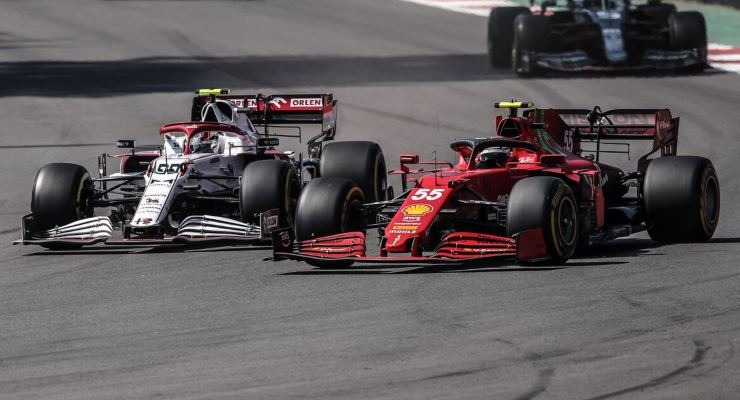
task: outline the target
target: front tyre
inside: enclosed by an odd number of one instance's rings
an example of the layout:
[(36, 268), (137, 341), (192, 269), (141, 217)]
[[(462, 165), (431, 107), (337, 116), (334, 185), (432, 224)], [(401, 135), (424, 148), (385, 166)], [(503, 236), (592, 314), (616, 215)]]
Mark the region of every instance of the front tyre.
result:
[(549, 51), (551, 39), (551, 28), (549, 19), (542, 15), (535, 15), (523, 14), (515, 18), (514, 25), (514, 35), (513, 50), (511, 54), (512, 60), (512, 69), (521, 77), (534, 77), (544, 75), (545, 71), (537, 66), (532, 58), (534, 54)]
[(89, 203), (93, 188), (91, 179), (87, 170), (80, 165), (67, 163), (52, 163), (43, 166), (37, 173), (33, 189), (31, 206), (35, 229), (45, 230), (64, 225), (93, 215), (93, 210)]
[(365, 200), (362, 190), (352, 181), (344, 178), (328, 177), (313, 179), (305, 188), (299, 199), (296, 217), (296, 240), (307, 240), (350, 231), (361, 228), (362, 220), (360, 209)]
[[(302, 241), (362, 229), (363, 217), (361, 207), (365, 200), (362, 190), (352, 181), (344, 178), (330, 177), (323, 177), (312, 180), (306, 187), (300, 197), (296, 217), (296, 239)], [(343, 268), (352, 265), (354, 261), (350, 260), (341, 261), (329, 260), (322, 262), (318, 260), (306, 260), (310, 265), (322, 268)]]
[(347, 141), (343, 142), (331, 142), (324, 145), (320, 163), (320, 177), (338, 177), (350, 179), (361, 189), (367, 202), (375, 202), (385, 200), (387, 187), (387, 170), (382, 150), (377, 143), (365, 141)]
[[(694, 11), (684, 11), (671, 14), (668, 20), (670, 41), (671, 48), (674, 50), (694, 50), (698, 49), (706, 54), (708, 45), (705, 19), (701, 13)], [(706, 67), (706, 63), (700, 63), (679, 69), (679, 72), (692, 73), (701, 73)]]
[(488, 35), (487, 39), (489, 59), (492, 66), (498, 68), (507, 68), (511, 66), (512, 56), (512, 49), (514, 38), (514, 21), (517, 16), (521, 14), (531, 14), (530, 10), (525, 7), (496, 7), (491, 10), (488, 23)]
[(659, 243), (696, 242), (707, 241), (712, 237), (718, 223), (720, 207), (720, 189), (716, 172), (710, 160), (695, 156), (669, 156), (652, 160), (648, 166), (643, 185), (643, 196), (649, 236)]
[[(542, 228), (548, 259), (545, 263), (556, 265), (565, 263), (575, 252), (579, 237), (578, 205), (572, 190), (564, 181), (555, 177), (539, 176), (526, 178), (516, 182), (510, 193), (507, 212), (507, 235), (512, 236), (531, 229)], [(527, 263), (527, 260), (520, 260), (521, 263)]]
[(288, 227), (294, 225), (295, 212), (301, 187), (295, 168), (287, 161), (273, 159), (275, 160), (260, 160), (247, 164), (242, 175), (239, 196), (241, 217), (244, 222), (259, 222), (259, 214), (272, 209), (280, 209), (279, 223), (281, 227)]

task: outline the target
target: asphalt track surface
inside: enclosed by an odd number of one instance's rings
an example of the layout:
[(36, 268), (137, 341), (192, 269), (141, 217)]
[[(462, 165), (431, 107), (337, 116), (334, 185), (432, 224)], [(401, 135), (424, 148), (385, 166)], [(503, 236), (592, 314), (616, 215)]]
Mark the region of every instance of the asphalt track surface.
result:
[[(323, 0), (269, 0), (261, 1), (188, 1), (0, 2), (0, 166), (0, 399), (190, 399), (375, 398), (610, 399), (737, 398), (740, 389), (738, 347), (740, 330), (739, 205), (737, 170), (740, 76), (716, 71), (699, 76), (563, 76), (532, 80), (516, 79), (510, 72), (489, 70), (484, 52), (485, 19), (395, 1)], [(656, 246), (643, 234), (584, 252), (559, 270), (406, 268), (398, 270), (319, 271), (295, 262), (271, 263), (267, 249), (171, 251), (101, 249), (65, 254), (9, 244), (20, 236), (19, 219), (29, 208), (32, 181), (39, 166), (52, 161), (80, 162), (95, 172), (95, 156), (118, 138), (136, 138), (141, 143), (156, 143), (159, 124), (188, 118), (191, 89), (213, 85), (244, 91), (334, 92), (340, 100), (340, 139), (377, 139), (392, 166), (399, 152), (416, 151), (428, 157), (455, 138), (490, 134), (493, 99), (527, 98), (542, 106), (669, 107), (682, 118), (679, 153), (709, 156), (717, 166), (722, 186), (722, 216), (715, 239), (707, 244)]]

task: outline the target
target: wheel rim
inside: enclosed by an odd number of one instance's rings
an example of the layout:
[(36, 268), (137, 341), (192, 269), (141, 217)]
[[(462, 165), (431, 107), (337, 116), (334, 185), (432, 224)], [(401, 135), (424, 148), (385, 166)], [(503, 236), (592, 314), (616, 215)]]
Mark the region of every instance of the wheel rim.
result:
[(362, 194), (359, 188), (353, 188), (348, 194), (343, 207), (340, 224), (340, 232), (347, 232), (356, 229), (362, 225), (362, 215), (359, 211), (363, 203)]
[(293, 179), (288, 180), (286, 199), (285, 216), (285, 220), (286, 226), (295, 226), (295, 212), (297, 208), (298, 200), (300, 193), (300, 184), (297, 180)]
[(379, 165), (378, 171), (379, 179), (378, 191), (376, 201), (381, 201), (386, 200), (385, 196), (387, 189), (387, 182), (386, 171), (383, 165)]
[(568, 197), (564, 195), (558, 207), (558, 220), (557, 218), (559, 236), (564, 245), (568, 247), (572, 246), (576, 240), (577, 232), (576, 215), (575, 206), (572, 200)]
[(707, 178), (703, 195), (703, 212), (707, 222), (713, 226), (716, 222), (718, 218), (718, 213), (719, 209), (718, 204), (719, 197), (717, 180), (712, 174)]

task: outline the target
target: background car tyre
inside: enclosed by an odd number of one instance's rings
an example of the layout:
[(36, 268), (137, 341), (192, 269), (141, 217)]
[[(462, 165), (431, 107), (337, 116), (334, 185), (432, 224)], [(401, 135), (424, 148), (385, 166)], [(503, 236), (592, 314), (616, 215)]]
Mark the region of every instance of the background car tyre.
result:
[(365, 141), (346, 141), (342, 142), (331, 142), (324, 145), (319, 168), (321, 177), (340, 177), (349, 179), (356, 183), (361, 189), (367, 202), (381, 201), (386, 199), (387, 179), (387, 173), (385, 161), (381, 148), (377, 143)]
[[(542, 228), (549, 259), (542, 263), (554, 265), (562, 264), (572, 257), (576, 249), (579, 237), (578, 204), (572, 190), (563, 180), (553, 177), (539, 176), (526, 178), (516, 182), (510, 193), (507, 212), (507, 235), (512, 236), (524, 231), (536, 228)], [(524, 265), (529, 262), (520, 260)]]
[(525, 7), (496, 7), (491, 10), (488, 22), (488, 52), (491, 65), (497, 68), (510, 68), (512, 60), (511, 56), (514, 37), (514, 21), (517, 16), (523, 14), (531, 14), (530, 10)]
[[(361, 229), (362, 222), (361, 206), (365, 201), (362, 190), (352, 181), (346, 178), (328, 177), (313, 179), (305, 188), (299, 200), (296, 216), (296, 239), (300, 241)], [(325, 262), (306, 260), (311, 265), (324, 268), (329, 267), (336, 268), (352, 266), (353, 260), (348, 260), (344, 262), (329, 260)]]
[[(671, 14), (669, 18), (670, 45), (673, 50), (685, 50), (702, 49), (706, 54), (707, 48), (707, 37), (705, 20), (702, 14), (696, 11), (684, 11)], [(680, 69), (679, 72), (694, 73), (702, 72), (706, 67), (706, 63), (694, 65)]]
[(295, 169), (289, 162), (281, 160), (259, 160), (248, 164), (243, 171), (239, 195), (241, 216), (244, 222), (258, 222), (258, 214), (271, 209), (280, 209), (280, 227), (293, 226), (298, 198), (301, 190), (300, 182)]
[(649, 234), (652, 239), (661, 243), (690, 242), (701, 242), (709, 240), (712, 236), (718, 223), (720, 208), (720, 189), (716, 172), (710, 160), (695, 156), (670, 156), (653, 159), (648, 166), (643, 185), (643, 196)]
[(531, 53), (548, 52), (551, 46), (551, 28), (549, 19), (542, 15), (529, 15), (525, 14), (517, 16), (514, 23), (514, 35), (513, 50), (511, 54), (513, 70), (520, 76), (525, 77), (531, 77), (544, 75), (544, 71), (533, 63), (531, 59)]
[(674, 50), (684, 50), (698, 48), (707, 48), (707, 39), (705, 19), (701, 13), (696, 11), (684, 11), (673, 13), (669, 18), (669, 26), (671, 46)]
[(33, 189), (31, 207), (33, 215), (35, 229), (44, 230), (67, 224), (93, 215), (93, 211), (89, 204), (92, 187), (92, 182), (88, 171), (80, 165), (67, 163), (51, 163), (43, 166), (37, 173)]

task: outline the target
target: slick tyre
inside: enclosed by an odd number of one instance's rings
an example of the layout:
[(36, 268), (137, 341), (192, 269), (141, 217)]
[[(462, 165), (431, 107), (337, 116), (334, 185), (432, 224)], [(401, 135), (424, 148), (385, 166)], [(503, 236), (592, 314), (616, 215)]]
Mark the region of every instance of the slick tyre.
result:
[[(684, 11), (671, 14), (668, 20), (669, 24), (670, 42), (671, 48), (675, 50), (685, 50), (702, 49), (706, 55), (707, 47), (707, 36), (705, 19), (701, 13), (694, 11)], [(677, 72), (689, 73), (690, 74), (702, 72), (706, 67), (706, 63), (701, 63), (679, 69)]]
[[(507, 218), (507, 235), (511, 236), (531, 229), (542, 228), (548, 259), (539, 263), (550, 265), (559, 265), (565, 263), (575, 252), (579, 237), (578, 203), (570, 187), (562, 180), (558, 178), (541, 176), (522, 179), (515, 184), (511, 191), (508, 203)], [(526, 260), (519, 260), (523, 264), (531, 264)]]
[(80, 165), (65, 163), (52, 163), (43, 166), (38, 172), (36, 176), (32, 194), (32, 202), (31, 207), (33, 215), (35, 228), (41, 230), (45, 230), (64, 225), (91, 216), (93, 211), (89, 204), (89, 200), (92, 193), (92, 182), (88, 171)]
[(692, 11), (684, 11), (671, 14), (669, 18), (669, 27), (671, 46), (674, 50), (685, 50), (697, 48), (705, 49), (707, 46), (707, 39), (705, 19), (700, 12)]
[(713, 235), (719, 219), (720, 205), (720, 189), (717, 174), (710, 160), (702, 157), (690, 156), (669, 156), (655, 159), (650, 162), (644, 180), (643, 197), (649, 235), (654, 240), (661, 243), (690, 242), (701, 242), (709, 240)]
[(551, 29), (550, 22), (546, 16), (523, 14), (516, 17), (514, 24), (514, 33), (513, 50), (511, 54), (512, 60), (512, 69), (521, 77), (534, 77), (544, 75), (545, 71), (535, 65), (531, 57), (533, 53), (544, 52), (548, 52), (550, 48), (551, 34)]
[(365, 141), (347, 141), (343, 142), (330, 142), (323, 146), (320, 164), (320, 177), (340, 177), (349, 179), (356, 183), (362, 191), (367, 202), (381, 201), (386, 199), (387, 181), (387, 173), (385, 161), (381, 148), (377, 143)]
[(525, 7), (498, 7), (492, 9), (489, 17), (488, 26), (488, 34), (487, 41), (489, 58), (492, 66), (498, 68), (510, 68), (512, 60), (512, 52), (514, 37), (514, 21), (516, 17), (522, 14), (531, 14), (530, 10)]
[[(305, 188), (299, 199), (296, 217), (296, 239), (300, 241), (356, 230), (362, 228), (362, 216), (360, 207), (365, 201), (362, 190), (352, 181), (346, 178), (330, 177), (323, 177), (312, 180)], [(344, 262), (332, 261), (324, 262), (311, 260), (307, 263), (317, 267), (330, 267), (334, 268), (350, 266), (353, 262), (349, 261)]]
[(248, 164), (243, 171), (239, 193), (240, 209), (242, 220), (246, 222), (259, 222), (259, 214), (272, 209), (280, 209), (279, 222), (281, 227), (294, 226), (296, 206), (301, 189), (300, 182), (295, 169), (289, 162), (281, 160), (259, 160)]

